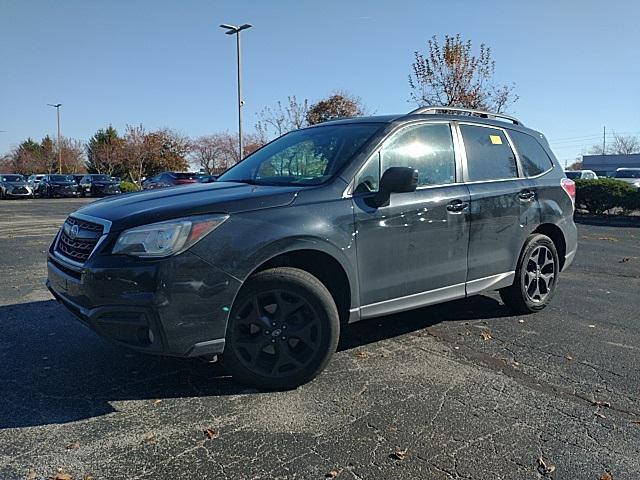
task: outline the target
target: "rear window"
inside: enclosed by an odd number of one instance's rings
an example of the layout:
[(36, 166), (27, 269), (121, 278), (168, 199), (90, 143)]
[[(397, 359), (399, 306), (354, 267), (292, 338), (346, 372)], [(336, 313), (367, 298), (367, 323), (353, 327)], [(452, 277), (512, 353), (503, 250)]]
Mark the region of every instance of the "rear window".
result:
[(97, 181), (109, 181), (112, 179), (109, 177), (110, 176), (97, 174), (98, 175), (92, 175), (90, 176), (92, 180)]
[(502, 130), (474, 125), (460, 124), (467, 158), (467, 181), (484, 181), (517, 178), (518, 174), (515, 156)]
[(565, 171), (565, 173), (566, 177), (573, 180), (582, 178), (581, 177), (581, 172), (577, 171)]
[[(551, 160), (539, 142), (532, 136), (518, 131), (510, 130), (509, 134), (515, 145), (516, 150), (518, 151), (525, 176), (529, 177), (539, 175), (551, 169), (552, 165)], [(580, 173), (578, 172), (578, 178), (580, 177)]]
[(620, 170), (616, 171), (615, 178), (640, 178), (640, 169), (636, 169), (638, 170)]

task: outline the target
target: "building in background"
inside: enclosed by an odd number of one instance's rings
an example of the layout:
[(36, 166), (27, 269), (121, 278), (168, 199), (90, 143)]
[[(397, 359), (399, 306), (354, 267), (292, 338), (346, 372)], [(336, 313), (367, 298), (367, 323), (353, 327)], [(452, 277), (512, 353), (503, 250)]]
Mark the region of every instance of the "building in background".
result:
[(604, 176), (613, 176), (618, 168), (640, 168), (640, 153), (636, 154), (622, 154), (600, 155), (584, 155), (582, 158), (582, 168), (584, 169), (593, 170), (599, 177)]

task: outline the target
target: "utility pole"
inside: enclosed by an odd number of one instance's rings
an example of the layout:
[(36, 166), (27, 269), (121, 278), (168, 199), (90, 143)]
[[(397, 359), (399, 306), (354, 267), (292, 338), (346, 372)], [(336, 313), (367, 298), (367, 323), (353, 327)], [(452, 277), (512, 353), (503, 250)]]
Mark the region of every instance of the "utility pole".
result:
[(605, 155), (606, 155), (606, 126), (604, 126), (603, 129), (603, 145), (602, 154)]
[(243, 156), (243, 146), (242, 113), (242, 108), (244, 104), (242, 97), (241, 68), (241, 53), (240, 32), (245, 29), (251, 28), (252, 24), (244, 24), (238, 27), (230, 24), (221, 24), (220, 27), (228, 30), (224, 33), (228, 35), (236, 35), (237, 59), (237, 85), (238, 107), (238, 120), (239, 142), (239, 159), (242, 160)]
[(62, 172), (62, 147), (61, 143), (60, 120), (60, 109), (61, 103), (56, 104), (46, 104), (49, 106), (56, 108), (57, 114), (57, 132), (58, 154), (58, 158), (59, 162), (58, 169), (58, 173), (61, 174)]

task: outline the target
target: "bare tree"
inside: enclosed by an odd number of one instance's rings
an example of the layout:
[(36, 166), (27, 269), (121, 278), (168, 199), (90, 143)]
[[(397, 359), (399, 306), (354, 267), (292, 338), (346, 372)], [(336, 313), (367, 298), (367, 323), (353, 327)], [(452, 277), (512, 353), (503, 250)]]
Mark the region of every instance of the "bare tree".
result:
[(259, 142), (263, 144), (272, 138), (280, 136), (292, 130), (303, 128), (307, 125), (308, 100), (298, 101), (295, 95), (287, 96), (287, 100), (284, 105), (281, 101), (278, 101), (275, 108), (266, 107), (258, 114), (259, 120), (255, 126)]
[(146, 146), (146, 131), (141, 124), (136, 126), (127, 125), (125, 131), (124, 137), (123, 154), (125, 171), (133, 183), (140, 184), (144, 174), (145, 166), (148, 156), (148, 152)]
[[(629, 154), (640, 153), (640, 138), (636, 136), (623, 136), (614, 134), (613, 141), (606, 146), (601, 143), (594, 144), (588, 151), (588, 154), (593, 155), (612, 155)], [(602, 149), (606, 147), (606, 151)]]
[(83, 142), (78, 140), (62, 137), (60, 146), (61, 150), (62, 164), (62, 169), (63, 173), (71, 173), (73, 174), (86, 172), (86, 167), (85, 146)]
[[(230, 166), (237, 162), (238, 156), (237, 137), (228, 133), (218, 133), (199, 137), (192, 142), (192, 158), (198, 166), (209, 174), (218, 174), (225, 170)], [(246, 140), (243, 144), (247, 145)]]
[(612, 144), (610, 148), (610, 153), (615, 154), (629, 154), (640, 153), (640, 141), (639, 137), (635, 136), (628, 136), (614, 135), (614, 139)]
[(409, 81), (411, 92), (411, 100), (421, 106), (441, 105), (472, 108), (502, 112), (519, 98), (514, 94), (514, 85), (498, 85), (494, 83), (495, 62), (492, 57), (490, 48), (484, 44), (480, 45), (479, 57), (473, 54), (471, 41), (463, 41), (461, 34), (453, 36), (446, 35), (442, 47), (434, 35), (428, 42), (428, 51), (426, 56), (416, 50)]

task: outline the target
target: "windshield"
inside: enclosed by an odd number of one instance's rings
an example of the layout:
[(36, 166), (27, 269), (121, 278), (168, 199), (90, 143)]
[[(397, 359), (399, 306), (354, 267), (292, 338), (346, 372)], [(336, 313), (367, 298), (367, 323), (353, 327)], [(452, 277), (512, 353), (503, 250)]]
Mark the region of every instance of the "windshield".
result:
[(640, 169), (635, 169), (633, 170), (629, 169), (627, 170), (620, 170), (616, 171), (615, 178), (639, 178), (640, 180)]
[(220, 176), (217, 181), (233, 181), (269, 185), (313, 185), (323, 183), (335, 174), (375, 132), (381, 128), (381, 124), (363, 123), (346, 124), (322, 126), (301, 130), (293, 131), (277, 139), (251, 155)]
[(74, 177), (62, 175), (52, 175), (49, 177), (51, 181), (55, 182), (59, 182), (72, 181)]
[(23, 177), (20, 175), (3, 175), (2, 177), (2, 181), (9, 182), (18, 182), (23, 181)]
[(581, 172), (577, 171), (565, 171), (565, 174), (567, 178), (572, 179), (579, 179), (581, 176)]
[(91, 175), (91, 179), (95, 181), (111, 181), (111, 177), (110, 177), (106, 175), (94, 174), (96, 175)]

